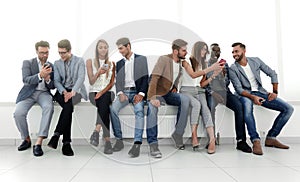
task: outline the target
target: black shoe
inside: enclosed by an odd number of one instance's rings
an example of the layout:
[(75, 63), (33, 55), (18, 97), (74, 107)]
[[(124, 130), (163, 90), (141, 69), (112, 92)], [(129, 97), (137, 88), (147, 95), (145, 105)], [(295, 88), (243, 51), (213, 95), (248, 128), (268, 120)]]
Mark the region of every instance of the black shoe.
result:
[[(209, 144), (209, 140), (205, 147), (205, 149), (208, 149)], [(216, 137), (215, 145), (219, 145), (220, 143), (216, 141), (218, 140)]]
[(193, 151), (200, 151), (200, 144), (197, 144), (195, 145), (192, 146)]
[(184, 150), (185, 148), (184, 144), (183, 143), (183, 137), (179, 135), (174, 132), (171, 136), (173, 140), (175, 143), (175, 147), (180, 150)]
[(74, 154), (74, 153), (71, 147), (70, 143), (66, 144), (63, 144), (62, 149), (63, 156), (64, 155), (69, 156), (73, 156)]
[(106, 141), (104, 147), (104, 153), (107, 154), (112, 154), (113, 152), (112, 146), (110, 141)]
[(131, 149), (130, 149), (128, 153), (130, 156), (130, 157), (135, 158), (133, 157), (138, 157), (140, 153), (140, 148), (141, 144), (134, 144)]
[(33, 152), (34, 156), (42, 156), (43, 155), (43, 151), (41, 147), (41, 145), (34, 145), (33, 148)]
[(18, 148), (18, 151), (22, 151), (27, 149), (31, 147), (31, 141), (28, 142), (27, 140), (24, 140)]
[(121, 151), (124, 147), (123, 141), (119, 139), (117, 139), (115, 144), (113, 148), (113, 151), (116, 152)]
[(155, 158), (161, 158), (162, 156), (162, 154), (158, 148), (158, 144), (157, 143), (154, 143), (150, 144), (150, 155)]
[(57, 148), (59, 139), (59, 136), (53, 135), (50, 140), (48, 144), (48, 147), (55, 149)]
[(94, 131), (91, 136), (90, 139), (90, 144), (91, 144), (96, 147), (99, 145), (99, 132), (95, 131)]
[(237, 145), (236, 149), (239, 150), (240, 150), (247, 153), (252, 153), (252, 149), (251, 148), (246, 142), (247, 141), (239, 141), (237, 144)]

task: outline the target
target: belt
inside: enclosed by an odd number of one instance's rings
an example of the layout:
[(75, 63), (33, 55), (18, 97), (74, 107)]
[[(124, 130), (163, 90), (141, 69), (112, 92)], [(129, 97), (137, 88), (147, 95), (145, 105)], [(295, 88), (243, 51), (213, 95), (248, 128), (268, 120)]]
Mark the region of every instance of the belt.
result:
[(136, 87), (124, 87), (124, 90), (136, 90)]

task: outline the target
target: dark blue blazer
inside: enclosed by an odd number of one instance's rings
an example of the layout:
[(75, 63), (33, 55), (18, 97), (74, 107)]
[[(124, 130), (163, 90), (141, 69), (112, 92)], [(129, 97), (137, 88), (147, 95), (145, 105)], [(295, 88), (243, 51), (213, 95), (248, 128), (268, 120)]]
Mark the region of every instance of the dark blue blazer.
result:
[[(134, 54), (134, 78), (135, 82), (136, 90), (138, 93), (141, 92), (145, 93), (145, 95), (144, 99), (146, 99), (148, 87), (148, 82), (149, 78), (148, 69), (147, 59), (145, 56)], [(116, 67), (116, 84), (115, 82), (116, 87), (116, 91), (117, 93), (124, 90), (125, 80), (125, 60), (124, 58), (117, 62)]]
[[(37, 58), (34, 58), (30, 60), (25, 60), (23, 61), (22, 70), (22, 74), (23, 82), (24, 84), (17, 97), (16, 102), (17, 103), (28, 98), (29, 97), (33, 94), (38, 84), (41, 80), (38, 79), (39, 70)], [(49, 84), (45, 83), (46, 86), (48, 89), (50, 95), (50, 89), (54, 89), (54, 76), (53, 71), (50, 76), (51, 80)], [(52, 70), (54, 70), (53, 65), (53, 64), (49, 62), (52, 68)]]

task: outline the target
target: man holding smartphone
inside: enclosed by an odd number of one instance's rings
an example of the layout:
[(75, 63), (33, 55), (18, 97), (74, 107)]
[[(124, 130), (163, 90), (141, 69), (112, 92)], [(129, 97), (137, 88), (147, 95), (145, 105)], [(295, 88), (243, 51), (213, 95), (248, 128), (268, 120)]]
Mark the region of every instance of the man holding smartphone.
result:
[[(253, 104), (259, 105), (269, 109), (279, 111), (280, 113), (276, 118), (271, 129), (268, 131), (265, 142), (265, 147), (273, 147), (283, 149), (289, 149), (289, 146), (283, 144), (279, 142), (276, 138), (280, 133), (285, 124), (287, 123), (291, 116), (294, 110), (292, 106), (283, 100), (277, 97), (278, 93), (278, 82), (277, 73), (273, 70), (260, 59), (257, 57), (245, 57), (246, 50), (246, 46), (243, 44), (238, 42), (233, 44), (232, 45), (233, 49), (232, 54), (235, 61), (230, 67), (229, 76), (238, 95), (243, 106), (244, 116), (250, 138), (253, 144), (253, 153), (257, 155), (262, 155), (263, 153), (260, 142), (260, 138), (256, 130), (255, 120), (253, 113)], [(273, 92), (268, 92), (262, 85), (262, 81), (260, 75), (260, 71), (264, 72), (267, 75), (271, 78), (271, 82), (273, 87)]]
[(19, 152), (25, 150), (31, 147), (31, 140), (28, 129), (27, 116), (29, 111), (33, 105), (37, 103), (41, 107), (42, 111), (42, 116), (40, 124), (40, 128), (38, 133), (38, 137), (34, 146), (33, 147), (33, 152), (34, 156), (43, 156), (42, 143), (43, 139), (47, 138), (50, 124), (54, 110), (53, 103), (53, 99), (49, 89), (54, 89), (54, 82), (53, 65), (47, 61), (50, 47), (48, 42), (44, 41), (40, 41), (35, 44), (35, 46), (37, 57), (32, 59), (23, 61), (22, 72), (23, 79), (24, 85), (18, 95), (16, 102), (16, 108), (14, 114), (14, 118), (18, 129), (21, 135), (23, 142), (18, 148)]

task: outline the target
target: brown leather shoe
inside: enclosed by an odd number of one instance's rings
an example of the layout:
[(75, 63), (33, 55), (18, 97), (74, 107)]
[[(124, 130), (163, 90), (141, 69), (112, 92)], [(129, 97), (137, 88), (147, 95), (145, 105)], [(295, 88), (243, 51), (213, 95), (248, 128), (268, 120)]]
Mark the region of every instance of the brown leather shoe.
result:
[(261, 146), (260, 140), (255, 140), (253, 143), (253, 154), (259, 155), (263, 155), (263, 152)]
[(268, 147), (273, 147), (283, 149), (289, 149), (289, 146), (285, 145), (281, 143), (276, 139), (266, 138), (265, 142), (265, 146)]

